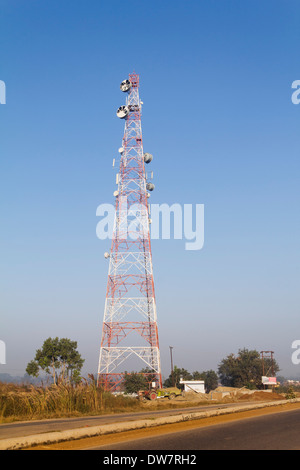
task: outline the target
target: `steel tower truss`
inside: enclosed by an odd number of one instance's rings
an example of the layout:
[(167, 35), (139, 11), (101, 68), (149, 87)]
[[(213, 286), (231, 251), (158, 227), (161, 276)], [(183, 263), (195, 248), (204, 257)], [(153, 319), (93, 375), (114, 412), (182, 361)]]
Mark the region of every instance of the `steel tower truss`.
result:
[(152, 160), (151, 154), (144, 154), (143, 147), (141, 121), (141, 102), (139, 96), (139, 76), (134, 73), (120, 85), (121, 90), (127, 92), (126, 105), (119, 108), (117, 115), (125, 120), (125, 127), (120, 156), (119, 172), (117, 176), (118, 187), (116, 192), (114, 228), (110, 253), (106, 255), (109, 259), (109, 267), (98, 372), (98, 385), (107, 390), (114, 391), (120, 389), (124, 376), (124, 372), (120, 372), (120, 366), (130, 359), (137, 358), (144, 375), (161, 387), (161, 372), (156, 309), (149, 224), (150, 223), (148, 201), (150, 194), (147, 190), (152, 190), (154, 185), (148, 182), (144, 163)]

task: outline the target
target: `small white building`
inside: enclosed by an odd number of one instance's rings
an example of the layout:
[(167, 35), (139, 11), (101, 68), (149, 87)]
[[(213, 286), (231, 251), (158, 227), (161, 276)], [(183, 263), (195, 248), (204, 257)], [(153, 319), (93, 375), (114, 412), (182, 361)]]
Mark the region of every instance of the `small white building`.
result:
[(184, 391), (187, 392), (192, 391), (198, 393), (205, 393), (205, 384), (203, 380), (193, 380), (185, 381), (181, 379), (180, 380), (180, 384), (183, 384), (184, 386)]

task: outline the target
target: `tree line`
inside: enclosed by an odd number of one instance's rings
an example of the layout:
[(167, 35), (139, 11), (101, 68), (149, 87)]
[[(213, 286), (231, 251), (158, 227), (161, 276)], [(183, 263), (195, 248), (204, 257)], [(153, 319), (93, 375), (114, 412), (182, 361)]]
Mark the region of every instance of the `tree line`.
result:
[(268, 376), (275, 375), (280, 370), (277, 362), (266, 357), (262, 360), (260, 353), (256, 350), (249, 350), (245, 348), (239, 350), (237, 354), (230, 354), (221, 361), (216, 372), (212, 370), (206, 371), (201, 373), (197, 372), (190, 373), (184, 369), (180, 369), (174, 368), (173, 377), (172, 372), (166, 381), (167, 386), (180, 383), (180, 376), (184, 380), (204, 380), (205, 384), (205, 388), (207, 393), (217, 387), (219, 383), (224, 386), (238, 388), (245, 387), (249, 389), (263, 389), (262, 378), (263, 375)]
[[(212, 370), (190, 372), (186, 369), (175, 366), (168, 377), (164, 380), (163, 387), (180, 387), (180, 380), (204, 380), (206, 393), (208, 393), (218, 387), (219, 383), (224, 386), (241, 388), (244, 387), (251, 389), (259, 389), (263, 388), (262, 379), (263, 375), (270, 376), (270, 374), (275, 374), (280, 370), (276, 361), (266, 357), (262, 360), (258, 351), (244, 348), (239, 350), (237, 354), (230, 354), (221, 361), (216, 372)], [(82, 380), (81, 372), (84, 362), (77, 349), (77, 342), (66, 338), (60, 339), (58, 337), (45, 340), (42, 347), (36, 351), (34, 359), (28, 363), (26, 370), (27, 374), (37, 378), (41, 370), (52, 376), (53, 383), (65, 382), (78, 383)], [(127, 393), (135, 393), (139, 390), (148, 388), (151, 383), (151, 370), (147, 369), (143, 369), (138, 372), (125, 372), (124, 385), (124, 391)], [(147, 380), (145, 377), (145, 372), (147, 375)]]

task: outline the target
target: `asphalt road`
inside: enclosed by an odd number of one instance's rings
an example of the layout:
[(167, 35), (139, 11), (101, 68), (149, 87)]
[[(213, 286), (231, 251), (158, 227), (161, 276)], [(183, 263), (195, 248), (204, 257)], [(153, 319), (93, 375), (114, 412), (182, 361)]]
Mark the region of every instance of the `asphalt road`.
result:
[(0, 424), (0, 439), (4, 439), (16, 437), (25, 436), (54, 431), (60, 431), (85, 427), (101, 425), (134, 420), (145, 418), (152, 418), (158, 416), (165, 416), (182, 414), (184, 412), (203, 411), (236, 406), (241, 406), (237, 403), (235, 404), (229, 403), (231, 404), (214, 405), (180, 408), (164, 410), (137, 412), (125, 413), (106, 415), (75, 418), (67, 418), (32, 421), (18, 422), (6, 424)]
[(116, 444), (90, 448), (84, 450), (124, 450), (128, 451), (137, 450), (173, 451), (188, 450), (300, 450), (300, 410), (292, 410), (239, 420), (226, 423), (208, 426), (185, 431), (176, 432), (162, 435), (122, 442)]

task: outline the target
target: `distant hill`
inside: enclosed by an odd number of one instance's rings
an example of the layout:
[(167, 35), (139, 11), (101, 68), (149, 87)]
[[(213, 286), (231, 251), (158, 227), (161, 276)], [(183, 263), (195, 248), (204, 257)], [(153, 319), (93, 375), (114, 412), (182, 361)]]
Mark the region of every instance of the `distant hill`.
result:
[(36, 378), (32, 377), (25, 373), (23, 377), (17, 376), (13, 376), (7, 373), (0, 373), (0, 382), (5, 383), (17, 383), (15, 384), (24, 383), (28, 383), (36, 385), (41, 384), (42, 380), (46, 381), (46, 379), (44, 378), (39, 378), (41, 377)]

